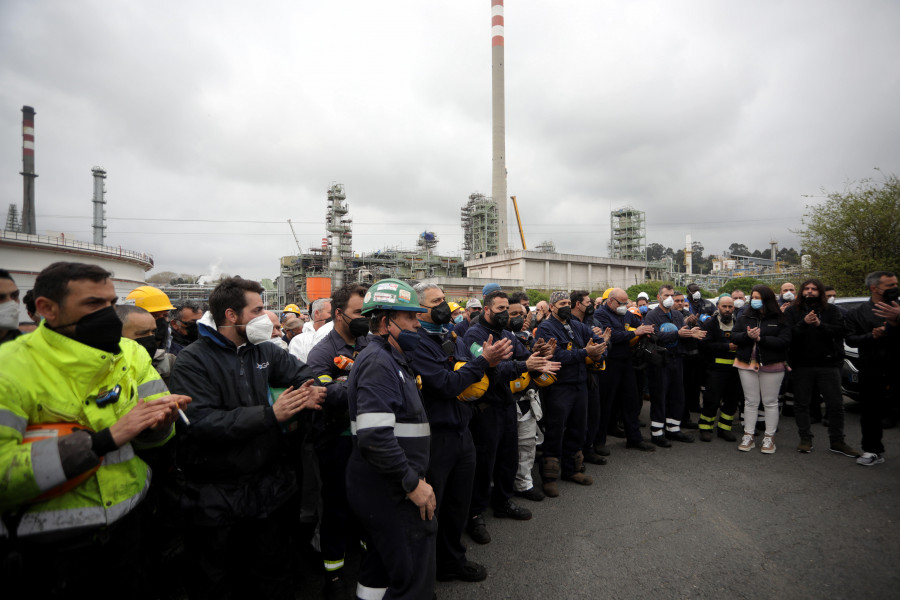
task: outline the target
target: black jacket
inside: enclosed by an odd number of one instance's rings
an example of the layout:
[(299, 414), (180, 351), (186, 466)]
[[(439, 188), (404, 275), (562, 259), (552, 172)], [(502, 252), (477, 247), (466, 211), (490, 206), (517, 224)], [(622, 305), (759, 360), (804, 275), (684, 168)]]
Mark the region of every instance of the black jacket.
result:
[[(759, 311), (752, 309), (742, 311), (736, 322), (731, 338), (738, 347), (735, 358), (746, 363), (750, 362), (754, 345), (758, 348), (757, 361), (762, 365), (786, 361), (791, 340), (791, 329), (781, 314), (772, 313), (762, 316)], [(753, 328), (760, 327), (760, 339), (758, 343), (749, 337), (747, 333), (747, 327)]]
[(876, 339), (872, 334), (872, 330), (885, 324), (885, 320), (872, 312), (875, 306), (871, 298), (849, 312), (846, 318), (846, 338), (848, 346), (859, 348), (859, 352), (861, 369), (875, 368), (879, 369), (883, 366), (894, 362), (892, 368), (897, 368), (900, 357), (900, 327), (887, 326), (885, 330), (886, 335)]
[(313, 376), (312, 371), (288, 353), (272, 344), (245, 344), (239, 348), (216, 331), (200, 325), (200, 339), (180, 351), (173, 370), (171, 392), (191, 396), (192, 402), (184, 409), (192, 425), (179, 429), (177, 437), (177, 460), (185, 475), (186, 487), (182, 502), (186, 518), (197, 524), (220, 524), (243, 518), (259, 518), (276, 509), (297, 491), (297, 482), (280, 424), (276, 420), (270, 401), (270, 388), (296, 387)]
[(734, 343), (731, 338), (736, 328), (736, 321), (731, 331), (722, 331), (718, 315), (714, 315), (699, 325), (707, 333), (706, 337), (699, 341), (699, 350), (708, 364), (708, 368), (721, 369), (733, 368), (733, 362), (737, 352), (730, 350), (730, 344)]
[(804, 319), (811, 309), (803, 304), (798, 306), (793, 304), (785, 310), (784, 317), (792, 331), (792, 335), (788, 361), (792, 367), (840, 367), (843, 361), (844, 317), (835, 306), (826, 303), (822, 303), (811, 307), (820, 320), (820, 326), (808, 325)]

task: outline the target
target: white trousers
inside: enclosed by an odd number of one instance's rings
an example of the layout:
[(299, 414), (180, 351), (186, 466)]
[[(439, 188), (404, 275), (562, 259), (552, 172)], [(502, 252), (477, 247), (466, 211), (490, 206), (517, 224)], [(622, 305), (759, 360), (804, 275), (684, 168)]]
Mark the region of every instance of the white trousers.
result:
[(754, 433), (757, 420), (759, 402), (763, 404), (765, 416), (765, 434), (770, 436), (776, 433), (779, 418), (778, 407), (778, 397), (781, 384), (785, 374), (784, 372), (759, 372), (750, 370), (740, 369), (739, 374), (744, 396), (744, 432), (750, 434)]

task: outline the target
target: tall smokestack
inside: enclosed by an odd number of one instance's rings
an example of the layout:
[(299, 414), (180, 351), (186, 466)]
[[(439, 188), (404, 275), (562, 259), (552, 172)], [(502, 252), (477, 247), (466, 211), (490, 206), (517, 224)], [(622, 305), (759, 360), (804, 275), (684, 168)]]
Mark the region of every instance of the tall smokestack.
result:
[(34, 120), (35, 112), (32, 106), (22, 106), (23, 118), (23, 169), (21, 173), (23, 177), (24, 191), (21, 232), (28, 234), (36, 234), (35, 200), (34, 185), (36, 176), (34, 162)]
[(106, 171), (101, 167), (97, 166), (92, 169), (93, 179), (93, 202), (94, 206), (93, 217), (93, 243), (97, 245), (104, 245), (105, 239), (105, 188), (104, 181), (106, 177)]
[(505, 158), (505, 122), (504, 59), (504, 23), (503, 0), (491, 0), (492, 46), (492, 122), (493, 142), (492, 197), (498, 208), (498, 224), (499, 234), (498, 253), (504, 253), (508, 248), (508, 219), (507, 176)]

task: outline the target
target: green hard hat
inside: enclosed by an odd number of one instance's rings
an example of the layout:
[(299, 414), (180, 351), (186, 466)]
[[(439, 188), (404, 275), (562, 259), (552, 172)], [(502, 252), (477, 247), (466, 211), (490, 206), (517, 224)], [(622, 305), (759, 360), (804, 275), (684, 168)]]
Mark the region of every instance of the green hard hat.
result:
[(427, 308), (420, 307), (416, 291), (408, 284), (398, 279), (384, 279), (373, 284), (365, 294), (362, 314), (366, 314), (375, 310), (391, 310), (417, 312), (427, 312)]

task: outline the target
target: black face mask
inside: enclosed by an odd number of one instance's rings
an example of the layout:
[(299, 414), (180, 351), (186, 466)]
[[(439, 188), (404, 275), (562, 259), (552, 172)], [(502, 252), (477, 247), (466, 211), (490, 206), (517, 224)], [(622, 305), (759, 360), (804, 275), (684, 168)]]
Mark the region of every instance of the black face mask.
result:
[(523, 316), (519, 316), (509, 319), (509, 320), (506, 328), (510, 331), (515, 333), (521, 331), (524, 325), (524, 320), (525, 320)]
[(491, 313), (492, 324), (498, 329), (505, 329), (507, 324), (509, 321), (509, 315), (508, 310), (498, 313)]
[(558, 309), (557, 313), (557, 317), (562, 321), (567, 322), (571, 319), (571, 307), (565, 306)]
[(585, 317), (589, 317), (593, 315), (595, 311), (595, 307), (591, 304), (592, 305), (588, 305), (584, 310)]
[(440, 304), (431, 308), (431, 317), (433, 324), (442, 325), (449, 323), (451, 319), (451, 311), (448, 303), (445, 301)]
[(803, 302), (808, 306), (816, 305), (820, 303), (820, 298), (817, 296), (813, 297), (805, 296), (803, 298)]
[(190, 341), (196, 341), (199, 336), (198, 325), (196, 321), (191, 321), (193, 322), (183, 323), (186, 333), (184, 337)]
[(146, 337), (137, 338), (133, 340), (143, 347), (148, 353), (152, 360), (155, 355), (157, 348), (155, 336), (144, 336)]
[(892, 302), (900, 300), (900, 288), (896, 287), (887, 289), (882, 293), (883, 302), (890, 304)]
[(481, 310), (477, 310), (473, 312), (472, 312), (470, 316), (470, 322), (474, 322), (478, 319), (482, 312)]
[(75, 324), (74, 334), (67, 336), (81, 343), (100, 350), (113, 353), (118, 353), (122, 330), (122, 322), (116, 314), (114, 307), (110, 306), (84, 316), (76, 322), (52, 328), (58, 330)]
[(352, 337), (356, 338), (364, 336), (369, 333), (369, 320), (365, 317), (349, 319), (342, 313), (342, 316), (347, 324), (349, 333)]
[(158, 348), (162, 348), (166, 347), (166, 342), (168, 335), (168, 323), (164, 317), (160, 317), (156, 319), (156, 327), (155, 338)]

